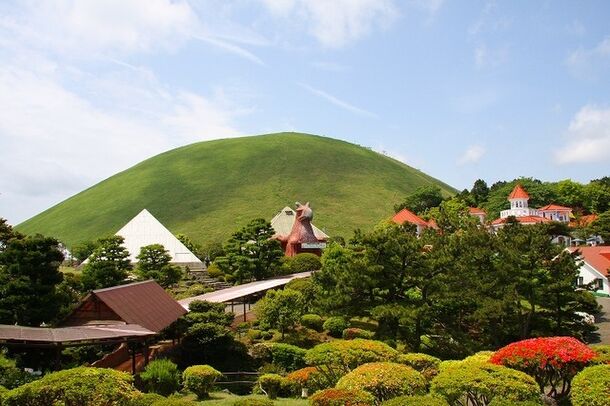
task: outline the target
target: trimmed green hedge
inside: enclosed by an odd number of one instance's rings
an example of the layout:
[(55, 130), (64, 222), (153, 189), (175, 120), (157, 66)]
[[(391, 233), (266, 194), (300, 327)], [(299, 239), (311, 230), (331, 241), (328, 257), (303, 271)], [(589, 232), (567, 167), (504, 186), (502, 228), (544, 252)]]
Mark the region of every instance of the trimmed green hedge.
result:
[(323, 325), (323, 329), (327, 331), (333, 337), (338, 338), (342, 337), (343, 330), (349, 327), (349, 323), (342, 317), (330, 317), (325, 321)]
[(374, 337), (374, 333), (370, 331), (358, 328), (347, 328), (343, 330), (342, 334), (342, 338), (348, 340), (359, 338), (366, 339), (371, 339)]
[(140, 374), (140, 378), (142, 381), (148, 392), (152, 392), (167, 396), (175, 392), (180, 389), (180, 383), (181, 375), (176, 364), (167, 359), (159, 359), (151, 362), (147, 365), (144, 371)]
[(300, 322), (302, 326), (312, 329), (319, 332), (323, 330), (323, 322), (324, 324), (322, 317), (316, 314), (306, 314), (301, 317), (301, 318)]
[(257, 382), (260, 387), (267, 395), (271, 399), (276, 399), (281, 389), (285, 379), (281, 376), (277, 374), (264, 374), (259, 377)]
[(610, 402), (610, 364), (603, 364), (588, 367), (584, 369), (576, 375), (572, 381), (571, 399), (573, 406), (607, 406)]
[(419, 372), (429, 381), (435, 377), (439, 373), (439, 369), (441, 362), (441, 360), (433, 356), (427, 354), (421, 353), (410, 353), (406, 354), (401, 354), (398, 359), (399, 363), (409, 366), (413, 368)]
[(209, 393), (212, 389), (216, 380), (222, 376), (222, 373), (208, 365), (194, 365), (185, 369), (182, 376), (185, 389), (189, 390), (197, 395), (198, 399), (203, 399), (207, 398)]
[(307, 350), (290, 344), (280, 343), (269, 344), (269, 348), (271, 355), (271, 362), (287, 371), (294, 371), (305, 367), (305, 357)]
[(375, 399), (371, 394), (360, 390), (349, 390), (334, 388), (329, 388), (317, 392), (310, 397), (310, 406), (371, 406), (375, 404)]
[(470, 404), (481, 405), (489, 404), (494, 398), (499, 398), (514, 401), (538, 401), (540, 395), (538, 385), (532, 377), (520, 371), (485, 362), (471, 360), (465, 361), (453, 361), (441, 364), (440, 373), (432, 380), (430, 390), (431, 394), (443, 397), (451, 404), (455, 404), (462, 399), (467, 398)]
[(263, 398), (249, 397), (244, 397), (244, 398), (237, 400), (233, 402), (232, 406), (273, 406), (274, 402), (271, 400)]
[(127, 404), (141, 394), (134, 388), (132, 376), (126, 373), (110, 369), (80, 367), (47, 374), (39, 380), (25, 384), (6, 393), (3, 398), (2, 406), (21, 406), (25, 405), (48, 406), (66, 405), (75, 406), (105, 406), (115, 404)]
[(362, 390), (371, 393), (379, 402), (403, 395), (423, 395), (426, 391), (426, 380), (419, 372), (408, 366), (390, 362), (377, 362), (365, 364), (360, 366), (341, 378), (337, 383), (336, 388), (350, 390)]
[(449, 406), (449, 404), (442, 398), (429, 395), (417, 395), (413, 396), (403, 396), (394, 398), (389, 400), (382, 403), (382, 406)]

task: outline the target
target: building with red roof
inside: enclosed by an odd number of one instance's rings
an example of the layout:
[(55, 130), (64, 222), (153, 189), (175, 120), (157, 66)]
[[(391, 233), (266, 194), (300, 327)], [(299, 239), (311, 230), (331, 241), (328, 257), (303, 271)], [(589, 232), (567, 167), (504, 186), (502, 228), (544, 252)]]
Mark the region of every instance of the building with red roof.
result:
[(395, 223), (401, 225), (405, 223), (409, 223), (415, 225), (417, 229), (417, 235), (419, 235), (424, 229), (429, 228), (438, 228), (434, 220), (430, 220), (430, 222), (428, 222), (416, 215), (416, 214), (405, 208), (401, 210), (393, 216), (391, 220)]
[(583, 261), (579, 271), (579, 275), (577, 283), (580, 286), (592, 284), (598, 293), (610, 294), (610, 285), (609, 281), (610, 273), (610, 246), (586, 246), (582, 247), (573, 247), (567, 248), (570, 252), (579, 251), (580, 257)]
[(469, 214), (471, 215), (479, 218), (481, 224), (485, 224), (487, 213), (482, 209), (475, 207), (469, 207)]

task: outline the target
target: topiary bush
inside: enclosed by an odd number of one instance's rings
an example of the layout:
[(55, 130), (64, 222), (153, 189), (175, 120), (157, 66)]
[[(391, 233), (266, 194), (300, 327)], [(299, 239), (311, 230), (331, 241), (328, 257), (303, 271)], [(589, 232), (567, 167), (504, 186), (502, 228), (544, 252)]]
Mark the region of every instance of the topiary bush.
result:
[(571, 379), (594, 359), (597, 354), (591, 349), (577, 339), (570, 337), (547, 337), (523, 340), (508, 345), (500, 349), (491, 357), (490, 362), (522, 371), (534, 377), (539, 386), (541, 393), (548, 389), (546, 394), (559, 402), (569, 395)]
[(17, 367), (15, 361), (11, 359), (7, 358), (0, 352), (0, 385), (8, 389), (16, 388), (17, 387), (32, 380), (32, 377), (28, 373)]
[(185, 399), (176, 399), (168, 398), (170, 399), (165, 399), (153, 402), (151, 406), (196, 406), (197, 404), (198, 403)]
[(323, 329), (327, 331), (332, 337), (339, 338), (342, 336), (343, 330), (349, 327), (349, 323), (342, 317), (329, 317), (323, 324)]
[(144, 386), (148, 392), (152, 392), (167, 396), (177, 391), (180, 387), (180, 381), (181, 375), (176, 364), (167, 359), (159, 359), (151, 362), (147, 365), (144, 371), (140, 374), (140, 378)]
[(287, 375), (285, 379), (297, 385), (301, 390), (301, 397), (308, 397), (309, 392), (312, 391), (324, 389), (333, 386), (316, 367), (306, 367), (293, 372)]
[(273, 406), (274, 402), (271, 400), (265, 398), (255, 397), (244, 397), (244, 398), (237, 400), (231, 404), (233, 405), (231, 406)]
[(573, 406), (607, 406), (610, 402), (610, 364), (601, 364), (599, 365), (591, 366), (584, 369), (575, 376), (572, 381), (572, 390), (570, 396)]
[(402, 396), (391, 399), (386, 401), (382, 403), (382, 406), (450, 406), (444, 399), (440, 397), (436, 397), (429, 395), (416, 395), (414, 396)]
[(418, 395), (425, 394), (426, 390), (426, 383), (425, 379), (421, 374), (410, 367), (405, 365), (389, 362), (376, 362), (365, 364), (360, 366), (341, 378), (337, 383), (336, 388), (340, 389), (355, 390), (363, 390), (372, 394), (375, 398), (379, 402), (403, 395)]
[(375, 404), (375, 399), (370, 393), (359, 390), (349, 390), (334, 388), (329, 388), (317, 392), (310, 397), (310, 406), (371, 406)]
[(168, 399), (163, 396), (155, 393), (140, 393), (133, 399), (129, 402), (128, 406), (150, 406), (154, 403), (158, 401), (162, 401)]
[(194, 365), (185, 369), (182, 375), (184, 387), (197, 395), (198, 399), (203, 399), (207, 398), (209, 393), (212, 389), (216, 380), (222, 376), (222, 373), (208, 365)]
[(374, 337), (374, 333), (370, 331), (358, 328), (347, 328), (343, 330), (342, 334), (342, 338), (347, 340), (351, 340), (357, 338), (367, 339), (371, 339)]
[(610, 364), (610, 345), (597, 344), (589, 347), (595, 351), (596, 355), (592, 361), (592, 363), (599, 364)]
[(301, 317), (301, 318), (300, 322), (302, 326), (312, 329), (318, 332), (320, 332), (323, 330), (323, 326), (324, 322), (323, 323), (322, 317), (316, 314), (306, 314)]
[(141, 394), (133, 386), (133, 377), (126, 373), (110, 369), (80, 367), (47, 374), (39, 380), (28, 383), (7, 392), (3, 397), (2, 406), (21, 406), (25, 405), (48, 406), (66, 405), (75, 406), (103, 406), (117, 404), (127, 404)]
[(281, 343), (268, 344), (271, 355), (271, 362), (287, 371), (293, 371), (302, 368), (306, 365), (305, 361), (305, 357), (307, 350), (293, 345)]
[(488, 406), (543, 406), (543, 404), (542, 400), (534, 401), (514, 401), (496, 397), (490, 402)]
[(359, 339), (352, 340), (337, 340), (326, 343), (320, 344), (309, 350), (305, 356), (305, 360), (308, 365), (316, 366), (326, 378), (329, 382), (334, 383), (342, 376), (361, 365), (372, 362), (391, 361), (397, 361), (399, 353), (385, 343), (379, 341)]
[(505, 367), (485, 362), (465, 361), (453, 361), (441, 366), (439, 374), (431, 381), (430, 394), (442, 397), (451, 404), (464, 404), (464, 398), (469, 405), (480, 406), (488, 405), (495, 398), (499, 398), (512, 401), (538, 401), (541, 395), (534, 379), (525, 373)]
[(436, 376), (439, 372), (439, 367), (441, 363), (441, 360), (437, 358), (427, 354), (419, 353), (410, 353), (406, 354), (401, 354), (398, 359), (399, 363), (409, 366), (413, 368), (420, 373), (429, 381)]
[(284, 378), (277, 374), (264, 374), (259, 377), (257, 383), (258, 385), (269, 398), (270, 399), (276, 399), (282, 387), (283, 382)]

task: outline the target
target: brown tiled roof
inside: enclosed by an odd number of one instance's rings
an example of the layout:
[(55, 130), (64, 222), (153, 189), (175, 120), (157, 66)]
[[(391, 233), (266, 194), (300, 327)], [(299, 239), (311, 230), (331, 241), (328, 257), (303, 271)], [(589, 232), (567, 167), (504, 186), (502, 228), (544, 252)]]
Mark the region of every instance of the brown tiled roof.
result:
[(153, 280), (140, 282), (103, 289), (95, 290), (91, 293), (114, 311), (122, 320), (129, 324), (137, 324), (152, 331), (159, 332), (165, 328), (186, 313), (186, 310), (175, 300), (159, 285)]
[(122, 324), (115, 324), (113, 325), (87, 326), (61, 327), (57, 328), (35, 327), (26, 327), (14, 325), (0, 325), (0, 343), (46, 344), (51, 345), (62, 343), (63, 344), (119, 339), (125, 339), (150, 336), (157, 334), (138, 325)]

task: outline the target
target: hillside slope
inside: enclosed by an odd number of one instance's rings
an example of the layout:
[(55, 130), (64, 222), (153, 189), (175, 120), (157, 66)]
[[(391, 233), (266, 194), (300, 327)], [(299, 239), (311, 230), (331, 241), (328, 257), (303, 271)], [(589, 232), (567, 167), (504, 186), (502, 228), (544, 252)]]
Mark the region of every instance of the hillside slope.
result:
[(314, 223), (328, 234), (350, 237), (355, 227), (368, 228), (393, 213), (393, 205), (419, 186), (436, 184), (446, 193), (454, 192), (453, 188), (413, 168), (365, 148), (334, 139), (297, 133), (280, 133), (259, 136), (201, 142), (172, 150), (146, 160), (97, 184), (18, 225), (17, 230), (26, 233), (40, 233), (56, 237), (68, 245), (114, 233), (141, 210), (146, 208), (175, 234), (184, 233), (199, 242), (223, 241), (236, 229), (256, 217), (271, 219), (280, 209), (297, 201), (310, 201), (314, 211)]

